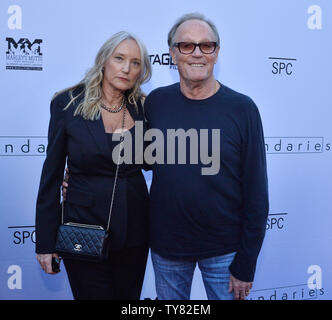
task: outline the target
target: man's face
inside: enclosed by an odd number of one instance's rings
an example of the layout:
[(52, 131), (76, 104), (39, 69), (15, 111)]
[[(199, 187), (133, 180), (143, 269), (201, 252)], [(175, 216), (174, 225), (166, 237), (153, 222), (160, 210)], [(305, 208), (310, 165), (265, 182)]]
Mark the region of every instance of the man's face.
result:
[[(203, 54), (197, 45), (194, 52), (190, 54), (184, 54), (180, 53), (178, 48), (174, 47), (170, 49), (170, 53), (175, 64), (177, 64), (181, 80), (195, 82), (203, 82), (213, 77), (213, 69), (218, 57), (219, 47), (211, 54)], [(195, 43), (210, 42), (216, 41), (215, 35), (210, 27), (206, 22), (199, 20), (188, 20), (180, 25), (177, 30), (175, 36), (175, 42), (191, 42)]]

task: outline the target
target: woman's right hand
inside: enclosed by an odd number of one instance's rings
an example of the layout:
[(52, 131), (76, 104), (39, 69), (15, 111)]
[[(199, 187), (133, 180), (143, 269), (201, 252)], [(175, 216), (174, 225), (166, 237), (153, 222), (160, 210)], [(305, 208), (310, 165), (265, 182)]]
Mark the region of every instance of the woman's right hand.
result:
[(65, 174), (64, 179), (62, 185), (62, 194), (63, 200), (66, 200), (66, 194), (68, 186), (69, 174), (69, 170), (67, 167), (65, 170)]
[(48, 274), (56, 274), (56, 272), (53, 272), (52, 267), (52, 257), (54, 257), (59, 258), (57, 254), (55, 253), (51, 254), (37, 254), (37, 259), (40, 264), (41, 268)]

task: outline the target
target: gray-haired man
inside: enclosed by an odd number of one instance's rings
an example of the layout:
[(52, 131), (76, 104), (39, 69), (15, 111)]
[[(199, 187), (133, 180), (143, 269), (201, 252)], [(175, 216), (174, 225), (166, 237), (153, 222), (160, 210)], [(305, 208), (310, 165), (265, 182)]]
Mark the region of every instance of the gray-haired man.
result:
[[(264, 238), (268, 211), (268, 200), (266, 164), (263, 133), (260, 116), (257, 107), (251, 99), (223, 85), (214, 78), (213, 71), (220, 50), (218, 33), (214, 24), (199, 14), (189, 14), (180, 18), (169, 32), (168, 42), (173, 61), (177, 65), (181, 82), (165, 87), (159, 88), (151, 92), (145, 103), (146, 116), (150, 127), (160, 129), (166, 137), (168, 129), (220, 129), (220, 170), (210, 175), (201, 175), (201, 169), (207, 165), (201, 161), (196, 164), (153, 164), (153, 179), (150, 191), (150, 239), (158, 299), (189, 299), (194, 270), (197, 263), (201, 271), (208, 299), (245, 299), (251, 289), (258, 255)], [(201, 144), (199, 148), (212, 148)], [(188, 147), (186, 151), (189, 159), (190, 151)]]

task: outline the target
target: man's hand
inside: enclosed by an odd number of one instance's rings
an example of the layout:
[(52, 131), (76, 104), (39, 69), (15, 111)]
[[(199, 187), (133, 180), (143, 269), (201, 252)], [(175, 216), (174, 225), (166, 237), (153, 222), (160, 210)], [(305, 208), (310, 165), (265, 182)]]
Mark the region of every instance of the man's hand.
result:
[(69, 170), (67, 167), (65, 170), (65, 173), (66, 171), (63, 182), (62, 183), (62, 196), (65, 201), (66, 199), (66, 194), (68, 186), (69, 174)]
[(248, 296), (251, 288), (252, 288), (252, 282), (246, 282), (236, 279), (234, 276), (230, 275), (229, 288), (229, 292), (235, 291), (234, 292), (234, 296), (235, 300), (245, 300), (246, 296)]

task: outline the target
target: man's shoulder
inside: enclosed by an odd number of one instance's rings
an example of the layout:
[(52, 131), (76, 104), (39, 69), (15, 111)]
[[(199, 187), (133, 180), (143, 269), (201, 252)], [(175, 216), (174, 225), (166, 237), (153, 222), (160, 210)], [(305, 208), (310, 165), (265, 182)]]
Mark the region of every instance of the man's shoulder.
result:
[(252, 102), (252, 100), (249, 96), (245, 94), (235, 90), (227, 86), (223, 85), (223, 93), (228, 97), (231, 99), (233, 99), (236, 101), (242, 102), (245, 103)]
[(149, 93), (147, 97), (148, 99), (161, 97), (162, 96), (171, 94), (177, 92), (179, 87), (179, 83), (175, 83), (170, 85), (159, 87), (153, 90)]
[(255, 103), (251, 97), (245, 94), (228, 87), (229, 86), (222, 85), (223, 89), (222, 93), (224, 97), (228, 99), (234, 106), (238, 106), (239, 108), (243, 108), (248, 110), (252, 110), (257, 108), (256, 104)]

